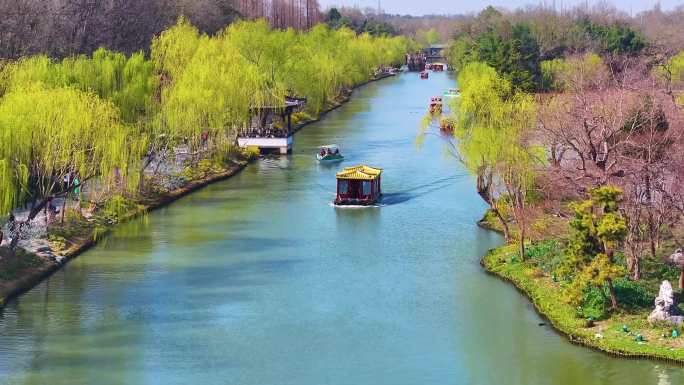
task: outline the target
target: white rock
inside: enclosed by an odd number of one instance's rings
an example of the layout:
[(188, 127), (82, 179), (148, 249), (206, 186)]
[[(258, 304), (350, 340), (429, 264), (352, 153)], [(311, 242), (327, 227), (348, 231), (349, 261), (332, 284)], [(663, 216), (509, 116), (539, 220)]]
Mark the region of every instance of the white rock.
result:
[(661, 284), (658, 296), (654, 300), (655, 307), (651, 314), (647, 317), (649, 322), (664, 321), (679, 325), (684, 321), (684, 317), (678, 315), (678, 310), (674, 303), (674, 295), (672, 287), (669, 281), (665, 280)]

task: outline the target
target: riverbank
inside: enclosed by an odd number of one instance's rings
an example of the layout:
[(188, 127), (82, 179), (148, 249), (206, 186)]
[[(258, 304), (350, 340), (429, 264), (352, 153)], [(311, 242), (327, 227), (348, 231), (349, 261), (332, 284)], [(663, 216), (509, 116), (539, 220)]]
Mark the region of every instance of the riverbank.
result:
[[(87, 221), (81, 218), (76, 221), (67, 221), (66, 226), (72, 229), (70, 237), (64, 238), (65, 249), (59, 252), (60, 259), (54, 259), (29, 253), (20, 248), (16, 256), (7, 256), (0, 259), (0, 308), (4, 306), (11, 300), (31, 289), (62, 267), (69, 261), (96, 244), (99, 240), (113, 229), (117, 224), (130, 220), (154, 210), (165, 206), (205, 186), (231, 177), (239, 172), (248, 164), (248, 160), (239, 160), (225, 168), (191, 181), (179, 188), (154, 197), (145, 197), (132, 208), (120, 216), (119, 220), (103, 225), (101, 221)], [(7, 249), (3, 249), (3, 253), (8, 253)], [(64, 231), (67, 229), (58, 229)]]
[[(684, 364), (684, 337), (672, 337), (673, 327), (668, 325), (650, 325), (646, 318), (649, 312), (646, 308), (635, 308), (623, 307), (605, 320), (590, 321), (578, 316), (578, 309), (568, 304), (562, 296), (562, 285), (529, 260), (522, 263), (517, 257), (517, 247), (513, 245), (504, 245), (491, 251), (480, 260), (485, 271), (512, 284), (524, 295), (529, 298), (538, 312), (546, 319), (552, 327), (566, 337), (570, 342), (581, 345), (620, 357), (653, 359)], [(676, 328), (678, 335), (682, 333), (682, 328)], [(644, 341), (637, 340), (638, 334), (643, 337)], [(651, 299), (651, 305), (653, 297), (649, 294), (644, 297)], [(485, 220), (480, 225), (487, 227)]]
[[(165, 206), (210, 184), (230, 178), (246, 167), (251, 160), (246, 158), (235, 161), (230, 165), (222, 169), (216, 170), (189, 181), (181, 187), (155, 196), (142, 197), (140, 201), (136, 202), (114, 222), (107, 220), (99, 220), (87, 221), (83, 218), (72, 220), (67, 219), (65, 225), (57, 229), (59, 242), (65, 246), (61, 250), (47, 250), (46, 255), (37, 255), (18, 248), (17, 256), (11, 256), (5, 248), (0, 248), (0, 310), (11, 300), (30, 290), (64, 266), (68, 262), (93, 246), (104, 236), (112, 230), (116, 225)], [(350, 100), (354, 90), (372, 82), (384, 79), (390, 76), (382, 76), (373, 78), (351, 89), (345, 90), (333, 100), (326, 107), (316, 118), (306, 114), (304, 119), (296, 123), (293, 129), (297, 132), (306, 126), (319, 121), (329, 112), (339, 108)], [(56, 259), (48, 256), (58, 251), (60, 256)]]

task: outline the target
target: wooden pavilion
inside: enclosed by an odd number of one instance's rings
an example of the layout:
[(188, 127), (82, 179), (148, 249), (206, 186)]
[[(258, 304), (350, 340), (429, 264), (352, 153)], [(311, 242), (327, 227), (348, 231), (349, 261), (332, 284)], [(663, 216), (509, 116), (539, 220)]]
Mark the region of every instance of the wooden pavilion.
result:
[(336, 205), (369, 205), (374, 203), (378, 200), (382, 193), (381, 184), (381, 179), (382, 169), (363, 165), (357, 165), (357, 166), (345, 168), (336, 174), (337, 184), (337, 192), (335, 202)]

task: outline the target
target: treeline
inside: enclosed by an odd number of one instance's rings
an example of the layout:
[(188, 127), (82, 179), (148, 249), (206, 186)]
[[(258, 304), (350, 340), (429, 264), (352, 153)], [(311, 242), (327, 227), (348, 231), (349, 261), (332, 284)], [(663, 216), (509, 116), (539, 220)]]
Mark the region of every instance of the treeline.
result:
[(307, 29), (321, 21), (317, 0), (101, 0), (0, 0), (0, 59), (12, 59), (34, 54), (46, 54), (51, 57), (61, 58), (77, 54), (89, 54), (101, 47), (128, 54), (147, 49), (153, 37), (174, 24), (180, 16), (187, 17), (201, 32), (213, 34), (237, 19), (250, 19), (263, 18), (268, 20), (273, 27)]
[(91, 197), (96, 207), (116, 195), (131, 195), (154, 187), (147, 185), (155, 176), (143, 172), (151, 163), (174, 157), (174, 149), (184, 145), (195, 164), (203, 159), (221, 161), (232, 154), (238, 130), (247, 124), (261, 106), (283, 106), (286, 96), (307, 97), (308, 114), (316, 115), (345, 90), (369, 80), (380, 65), (401, 64), (407, 43), (405, 39), (359, 35), (347, 29), (332, 30), (324, 25), (318, 25), (306, 32), (272, 29), (265, 21), (237, 22), (214, 35), (205, 34), (184, 18), (152, 40), (149, 58), (141, 53), (126, 55), (101, 48), (91, 55), (79, 55), (56, 60), (43, 55), (26, 57), (7, 64), (0, 73), (0, 212), (4, 215), (27, 202), (32, 202), (28, 223), (55, 197), (64, 196), (74, 189), (72, 176), (77, 174), (81, 184), (94, 180)]
[(518, 14), (514, 17), (508, 16), (490, 6), (470, 21), (460, 24), (454, 35), (455, 39), (449, 52), (449, 60), (452, 67), (458, 71), (468, 63), (474, 61), (482, 61), (493, 67), (513, 83), (514, 87), (530, 92), (543, 89), (542, 74), (542, 62), (562, 57), (570, 53), (593, 52), (612, 55), (637, 54), (647, 46), (645, 37), (625, 22), (615, 21), (604, 23), (592, 20), (590, 16), (580, 12), (564, 14), (548, 11), (544, 17), (537, 17), (537, 14)]
[(324, 15), (324, 21), (332, 28), (348, 28), (360, 33), (368, 33), (375, 36), (393, 36), (398, 34), (392, 25), (381, 20), (381, 16), (376, 13), (363, 12), (355, 8), (344, 7), (338, 8), (332, 7)]
[(301, 30), (310, 28), (321, 21), (321, 11), (317, 0), (235, 0), (235, 10), (242, 16), (249, 19), (267, 19), (273, 27), (280, 28), (293, 28)]

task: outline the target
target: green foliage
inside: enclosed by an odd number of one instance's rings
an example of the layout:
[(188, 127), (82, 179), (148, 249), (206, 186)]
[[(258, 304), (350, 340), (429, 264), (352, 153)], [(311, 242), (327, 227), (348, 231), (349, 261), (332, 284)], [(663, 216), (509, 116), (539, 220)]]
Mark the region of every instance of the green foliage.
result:
[(108, 224), (117, 223), (138, 212), (139, 211), (139, 207), (137, 203), (121, 194), (114, 194), (106, 203), (103, 209), (98, 215)]
[(238, 129), (247, 125), (261, 107), (283, 107), (286, 95), (307, 97), (308, 112), (298, 117), (308, 119), (317, 115), (347, 89), (370, 80), (378, 66), (400, 64), (410, 42), (402, 37), (374, 37), (367, 33), (358, 34), (347, 28), (331, 29), (321, 24), (305, 32), (271, 29), (265, 21), (237, 22), (214, 36), (203, 35), (182, 17), (175, 26), (163, 32), (152, 41), (149, 61), (141, 52), (128, 56), (103, 49), (96, 50), (92, 56), (75, 56), (56, 62), (44, 56), (28, 57), (3, 66), (0, 75), (0, 215), (29, 200), (45, 198), (61, 192), (65, 175), (77, 174), (81, 180), (98, 179), (97, 186), (108, 195), (135, 188), (140, 179), (140, 170), (144, 156), (169, 151), (179, 143), (187, 143), (193, 155), (216, 162), (225, 162), (227, 154), (236, 154), (233, 146)]
[(526, 248), (526, 259), (529, 263), (537, 266), (548, 274), (556, 271), (564, 259), (564, 255), (562, 246), (557, 240), (547, 240), (542, 242), (536, 243), (531, 245)]
[(19, 278), (22, 272), (28, 269), (37, 268), (45, 264), (45, 261), (34, 254), (26, 252), (22, 249), (10, 250), (6, 247), (0, 247), (0, 284), (4, 281), (10, 281)]
[(618, 211), (619, 203), (621, 199), (622, 191), (612, 186), (604, 186), (591, 191), (591, 199), (570, 205), (574, 212), (574, 216), (570, 223), (574, 233), (566, 251), (567, 259), (559, 269), (559, 275), (567, 278), (572, 277), (571, 282), (566, 291), (567, 298), (572, 304), (581, 301), (582, 293), (592, 287), (601, 287), (609, 280), (613, 280), (625, 274), (625, 268), (614, 260), (612, 249), (625, 239), (627, 231), (626, 221)]
[[(659, 77), (667, 82), (669, 82), (676, 86), (681, 86), (684, 82), (684, 52), (681, 52), (672, 57), (662, 66), (655, 69), (655, 71)], [(684, 95), (680, 94), (677, 99), (680, 106), (684, 106)]]
[(561, 91), (565, 88), (565, 84), (562, 79), (561, 74), (565, 73), (569, 70), (567, 62), (563, 59), (553, 59), (540, 62), (541, 76), (541, 89), (547, 91)]
[(497, 23), (490, 26), (483, 32), (473, 36), (462, 36), (457, 39), (449, 50), (449, 61), (451, 66), (457, 70), (463, 69), (467, 63), (475, 61), (482, 61), (495, 69), (508, 80), (514, 88), (528, 92), (536, 90), (541, 82), (541, 74), (539, 48), (528, 24), (518, 23), (511, 25), (507, 23)]
[(330, 9), (325, 18), (325, 22), (330, 28), (335, 29), (346, 28), (351, 29), (360, 34), (363, 33), (367, 33), (373, 36), (393, 36), (397, 34), (394, 28), (391, 24), (371, 18), (364, 18), (361, 20), (355, 21), (342, 15), (338, 10), (338, 9), (334, 7)]
[(667, 69), (670, 73), (672, 82), (676, 84), (681, 84), (684, 80), (684, 52), (680, 52), (680, 53), (674, 56), (668, 61), (667, 65)]
[(415, 40), (422, 47), (428, 47), (435, 44), (439, 43), (441, 38), (439, 34), (436, 29), (432, 28), (427, 30), (417, 30)]
[(475, 62), (467, 65), (459, 75), (458, 83), (461, 88), (461, 97), (456, 99), (453, 110), (455, 115), (456, 127), (454, 134), (458, 140), (459, 153), (466, 167), (475, 175), (490, 172), (497, 174), (504, 182), (515, 180), (514, 184), (518, 185), (525, 189), (531, 187), (534, 175), (533, 166), (541, 161), (543, 150), (537, 146), (526, 143), (523, 139), (535, 126), (535, 105), (531, 96), (513, 91), (509, 81), (498, 74), (495, 69), (483, 63)]
[(590, 317), (596, 320), (604, 319), (608, 314), (607, 310), (609, 306), (608, 298), (603, 287), (590, 287), (585, 292), (582, 297), (580, 306), (578, 308), (578, 316), (585, 319)]
[[(118, 111), (112, 103), (101, 99), (95, 95), (70, 88), (47, 89), (39, 85), (29, 87), (13, 89), (0, 100), (0, 212), (6, 213), (29, 197), (38, 199), (52, 195), (67, 174), (76, 173), (84, 180), (95, 175), (102, 176), (102, 187), (123, 182), (130, 175), (129, 166), (140, 158), (139, 147), (137, 140), (130, 127), (120, 122)], [(132, 179), (129, 187), (134, 187)]]
[(599, 50), (615, 54), (637, 53), (643, 49), (646, 45), (645, 40), (637, 31), (626, 25), (619, 24), (603, 25), (587, 20), (580, 20), (577, 24), (581, 31), (586, 32), (591, 39), (599, 44)]
[(614, 284), (616, 295), (620, 303), (625, 307), (629, 309), (646, 309), (651, 310), (653, 305), (653, 298), (658, 294), (654, 292), (649, 292), (644, 281), (633, 281), (623, 278), (615, 280)]
[(154, 73), (154, 64), (150, 61), (146, 60), (142, 52), (131, 55), (130, 57), (101, 48), (94, 52), (92, 57), (82, 56), (70, 57), (56, 63), (44, 56), (27, 57), (9, 65), (3, 71), (2, 88), (8, 91), (39, 85), (49, 88), (73, 87), (83, 91), (94, 93), (103, 99), (110, 100), (118, 109), (124, 121), (133, 123), (139, 119), (153, 108), (153, 94), (157, 87), (157, 79)]

